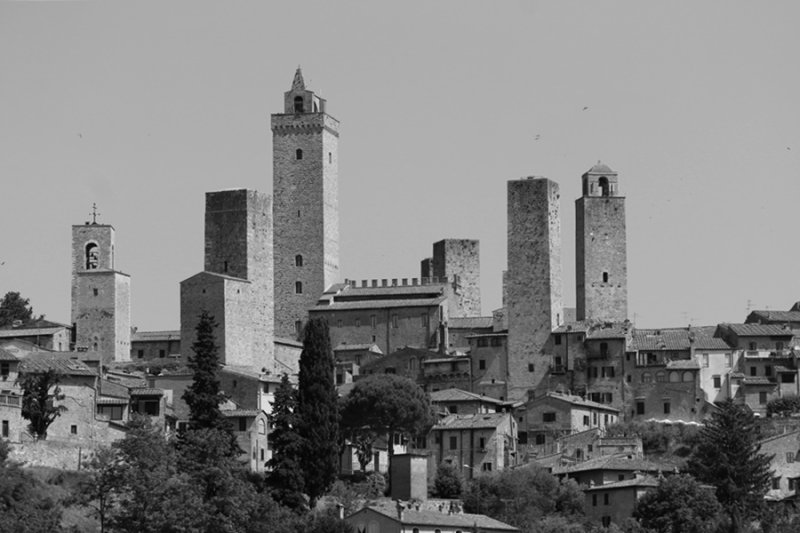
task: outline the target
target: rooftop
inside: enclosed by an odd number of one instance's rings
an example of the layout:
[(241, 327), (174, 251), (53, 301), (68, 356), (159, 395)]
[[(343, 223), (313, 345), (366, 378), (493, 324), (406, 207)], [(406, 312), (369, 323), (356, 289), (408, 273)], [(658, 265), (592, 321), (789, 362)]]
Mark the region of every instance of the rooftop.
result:
[(531, 404), (538, 403), (547, 399), (552, 399), (573, 405), (595, 409), (599, 409), (619, 413), (619, 410), (608, 405), (603, 404), (584, 399), (578, 396), (565, 394), (554, 392), (550, 392), (545, 395), (534, 398), (527, 403)]
[(144, 341), (157, 341), (180, 340), (180, 330), (168, 330), (164, 331), (136, 331), (131, 334), (131, 342)]
[(452, 414), (439, 421), (432, 429), (437, 430), (468, 429), (493, 429), (498, 427), (510, 415), (503, 413), (491, 413), (487, 414), (461, 415), (456, 414)]
[(405, 525), (412, 526), (437, 526), (445, 528), (461, 528), (465, 531), (472, 531), (474, 527), (485, 529), (508, 531), (519, 531), (517, 528), (483, 515), (477, 514), (440, 512), (436, 511), (418, 510), (411, 508), (404, 509), (402, 521), (398, 517), (397, 506), (396, 502), (378, 502), (358, 511), (351, 516), (370, 510), (379, 513)]
[(341, 301), (334, 300), (331, 304), (319, 304), (311, 308), (310, 311), (315, 312), (323, 311), (340, 310), (377, 309), (404, 307), (432, 307), (440, 304), (447, 298), (444, 296), (438, 296), (434, 298), (381, 299), (375, 300)]
[(674, 465), (663, 463), (657, 463), (644, 459), (615, 455), (607, 455), (571, 465), (555, 467), (552, 472), (555, 474), (563, 474), (596, 470), (620, 470), (650, 472), (671, 471), (675, 469)]
[(493, 326), (493, 317), (490, 316), (486, 317), (452, 317), (448, 319), (448, 326), (452, 329), (491, 329)]
[(431, 402), (441, 403), (442, 402), (475, 401), (496, 404), (503, 404), (504, 402), (491, 397), (483, 396), (457, 388), (451, 388), (430, 393)]
[(742, 324), (724, 323), (719, 325), (719, 328), (727, 329), (736, 335), (741, 337), (758, 336), (776, 336), (793, 337), (793, 332), (789, 329), (785, 328), (781, 325), (775, 324)]

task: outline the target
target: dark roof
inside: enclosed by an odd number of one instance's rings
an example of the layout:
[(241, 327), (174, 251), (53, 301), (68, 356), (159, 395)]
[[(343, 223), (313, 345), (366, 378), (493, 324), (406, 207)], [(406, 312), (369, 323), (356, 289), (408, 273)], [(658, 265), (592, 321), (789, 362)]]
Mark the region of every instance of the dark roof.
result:
[(0, 329), (0, 338), (30, 337), (35, 336), (49, 336), (60, 332), (64, 330), (67, 326), (53, 326), (55, 327), (31, 328)]
[(452, 317), (448, 319), (448, 327), (452, 329), (491, 329), (493, 326), (493, 319), (492, 315), (487, 317)]
[(760, 320), (765, 320), (771, 322), (778, 322), (782, 323), (795, 322), (800, 322), (800, 310), (786, 311), (762, 310), (755, 310), (750, 313), (747, 318), (747, 322), (749, 323)]
[(605, 323), (598, 326), (590, 326), (586, 334), (588, 339), (613, 339), (626, 338), (629, 332), (628, 327), (625, 323)]
[(631, 487), (658, 487), (658, 480), (651, 476), (646, 476), (638, 477), (634, 479), (629, 479), (593, 486), (583, 489), (585, 491), (594, 491), (615, 489)]
[(334, 352), (349, 351), (362, 351), (366, 350), (376, 354), (383, 354), (379, 347), (375, 343), (355, 344), (340, 343), (333, 350)]
[(608, 405), (586, 400), (578, 396), (563, 394), (555, 392), (550, 392), (545, 395), (537, 397), (529, 400), (528, 404), (535, 404), (547, 399), (552, 399), (573, 405), (595, 409), (599, 409), (619, 413), (619, 410)]
[(759, 377), (749, 376), (751, 377), (746, 377), (742, 380), (742, 384), (746, 386), (774, 386), (777, 384), (766, 377)]
[(389, 354), (379, 358), (377, 358), (362, 365), (362, 373), (367, 370), (373, 367), (380, 368), (393, 363), (404, 361), (412, 357), (415, 357), (419, 359), (425, 358), (436, 357), (440, 355), (438, 352), (422, 349), (409, 347), (408, 346), (399, 349)]
[(552, 331), (555, 333), (575, 333), (584, 332), (588, 331), (590, 327), (588, 323), (584, 321), (580, 321), (576, 322), (565, 323), (560, 325)]
[(38, 320), (34, 320), (15, 327), (13, 326), (5, 326), (0, 329), (0, 331), (14, 330), (17, 331), (29, 329), (59, 329), (70, 328), (69, 324), (64, 324), (42, 319)]
[(130, 388), (130, 396), (164, 396), (164, 390), (160, 389), (144, 387), (138, 388)]
[(699, 370), (700, 366), (695, 360), (672, 360), (667, 362), (666, 367), (667, 369), (682, 370)]
[(18, 361), (18, 359), (11, 353), (1, 348), (0, 349), (0, 361)]
[(730, 350), (729, 346), (722, 338), (714, 337), (715, 327), (704, 326), (702, 327), (678, 328), (650, 329), (636, 329), (632, 338), (631, 349), (652, 351), (663, 350), (675, 351), (688, 350), (693, 347), (699, 349)]
[(125, 398), (98, 397), (95, 402), (99, 405), (127, 405), (129, 402), (129, 400)]
[(157, 341), (180, 340), (180, 330), (168, 330), (166, 331), (137, 331), (132, 333), (131, 338), (131, 342), (150, 341)]
[(602, 162), (598, 161), (598, 163), (596, 164), (587, 171), (587, 173), (598, 174), (617, 174), (612, 169)]

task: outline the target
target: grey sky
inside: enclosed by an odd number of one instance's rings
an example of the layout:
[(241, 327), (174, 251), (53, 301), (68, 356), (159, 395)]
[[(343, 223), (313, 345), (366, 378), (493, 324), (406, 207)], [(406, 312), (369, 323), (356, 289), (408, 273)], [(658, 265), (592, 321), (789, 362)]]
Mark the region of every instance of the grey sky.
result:
[(506, 262), (506, 181), (528, 175), (544, 175), (560, 183), (565, 303), (574, 307), (574, 207), (582, 173), (600, 159), (618, 171), (627, 206), (630, 313), (640, 326), (672, 326), (744, 320), (748, 299), (754, 308), (786, 309), (800, 297), (798, 234), (800, 147), (800, 2), (285, 2), (158, 2), (0, 3), (0, 175), (3, 201), (0, 211), (0, 291), (19, 290), (53, 321), (69, 321), (70, 226), (87, 221), (93, 201), (117, 233), (117, 267), (132, 275), (133, 323), (141, 329), (178, 328), (178, 282), (202, 269), (204, 192), (243, 186), (271, 193), (271, 137), (268, 114), (279, 111), (297, 65), (302, 65), (307, 85), (328, 100), (328, 111), (341, 121), (340, 159), (341, 265), (344, 278), (413, 277), (434, 241), (447, 237), (481, 239), (484, 314), (500, 306), (501, 274)]

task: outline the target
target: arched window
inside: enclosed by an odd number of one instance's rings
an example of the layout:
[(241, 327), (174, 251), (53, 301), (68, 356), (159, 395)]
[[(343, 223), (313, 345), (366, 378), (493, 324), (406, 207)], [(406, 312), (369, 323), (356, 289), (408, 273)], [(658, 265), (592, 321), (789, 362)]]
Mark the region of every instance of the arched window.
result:
[(642, 383), (651, 383), (652, 381), (652, 374), (648, 372), (643, 372), (641, 376), (641, 379)]
[(85, 248), (85, 267), (87, 270), (96, 269), (99, 267), (99, 251), (97, 243), (88, 243)]
[(302, 255), (299, 254), (295, 256), (295, 265), (298, 267), (302, 267), (303, 265), (303, 259)]
[(301, 149), (297, 149), (296, 152), (296, 159), (298, 160), (302, 160), (303, 158), (303, 150)]
[(303, 113), (304, 111), (304, 106), (303, 97), (301, 96), (296, 96), (294, 99), (294, 109), (295, 113)]
[(683, 382), (693, 382), (694, 380), (694, 373), (689, 371), (683, 373)]
[(264, 420), (259, 418), (258, 423), (258, 433), (262, 435), (266, 435), (266, 425)]
[(656, 382), (661, 383), (666, 382), (666, 374), (663, 372), (657, 372), (656, 375)]
[(607, 283), (609, 279), (609, 277), (608, 272), (603, 272), (602, 277), (603, 283)]
[(673, 371), (669, 373), (669, 381), (672, 382), (678, 382), (680, 381), (680, 377), (678, 372), (674, 371)]
[(301, 281), (297, 281), (295, 284), (295, 293), (298, 294), (302, 294), (303, 292), (303, 285)]
[(610, 189), (608, 180), (606, 177), (602, 177), (600, 178), (599, 179), (599, 186), (601, 190), (601, 195), (604, 196), (609, 196), (610, 194)]

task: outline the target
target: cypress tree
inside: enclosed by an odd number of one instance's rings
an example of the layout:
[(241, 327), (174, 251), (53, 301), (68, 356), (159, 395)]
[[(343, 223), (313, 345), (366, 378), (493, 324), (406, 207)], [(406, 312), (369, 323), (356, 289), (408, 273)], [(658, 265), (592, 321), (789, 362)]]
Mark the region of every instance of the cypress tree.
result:
[(217, 376), (217, 372), (220, 366), (218, 355), (218, 347), (215, 343), (214, 329), (216, 325), (214, 317), (204, 310), (201, 314), (196, 328), (197, 336), (192, 346), (194, 356), (189, 358), (188, 366), (194, 373), (192, 383), (183, 394), (183, 398), (190, 410), (190, 418), (189, 425), (190, 429), (222, 429), (230, 432), (229, 424), (219, 409), (219, 405), (224, 399)]
[(716, 487), (716, 496), (730, 520), (730, 532), (735, 533), (745, 530), (748, 520), (757, 518), (764, 508), (764, 496), (769, 489), (772, 477), (770, 466), (772, 457), (760, 452), (760, 432), (753, 413), (729, 399), (718, 405), (719, 410), (715, 412), (700, 433), (700, 442), (688, 465), (688, 472), (702, 483), (707, 483)]
[(334, 383), (334, 363), (327, 322), (320, 318), (311, 318), (304, 329), (303, 350), (299, 361), (298, 406), (298, 431), (302, 440), (301, 462), (305, 492), (309, 498), (309, 504), (313, 510), (318, 498), (330, 488), (336, 476), (339, 460), (339, 425), (338, 398)]
[(288, 375), (284, 373), (279, 386), (276, 391), (271, 414), (271, 420), (273, 428), (270, 434), (270, 439), (272, 446), (272, 457), (268, 463), (271, 470), (268, 480), (274, 498), (282, 504), (293, 509), (301, 509), (305, 503), (302, 496), (303, 486), (303, 479), (301, 469), (301, 438), (297, 431), (297, 394), (289, 380)]

